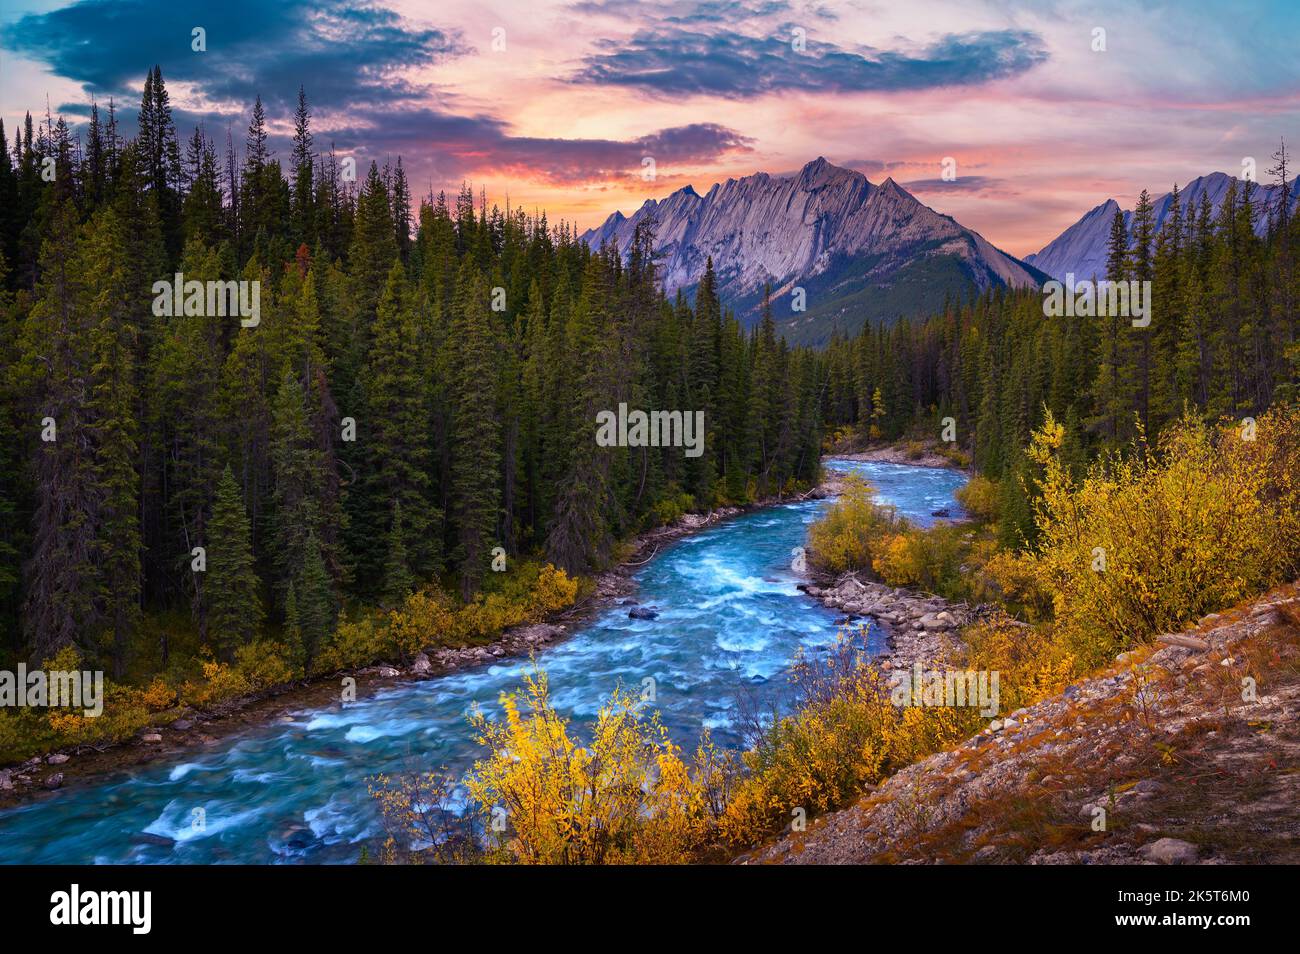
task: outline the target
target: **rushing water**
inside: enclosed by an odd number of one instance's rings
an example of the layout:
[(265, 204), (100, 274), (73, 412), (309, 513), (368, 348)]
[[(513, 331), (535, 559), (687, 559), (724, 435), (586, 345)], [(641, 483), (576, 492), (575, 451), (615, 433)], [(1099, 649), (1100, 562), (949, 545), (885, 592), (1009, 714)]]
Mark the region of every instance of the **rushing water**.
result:
[[(288, 719), (231, 736), (212, 747), (79, 783), (0, 815), (0, 861), (7, 863), (81, 863), (348, 862), (379, 832), (376, 807), (367, 793), (367, 779), (377, 773), (444, 766), (456, 772), (469, 768), (478, 753), (465, 718), (472, 703), (493, 714), (500, 693), (517, 688), (528, 661), (510, 660), (384, 689), (354, 703), (296, 712)], [(835, 639), (834, 614), (797, 590), (790, 556), (825, 503), (809, 502), (758, 510), (669, 545), (637, 572), (639, 601), (661, 612), (652, 622), (629, 619), (626, 607), (610, 607), (565, 641), (539, 654), (538, 663), (548, 674), (555, 706), (579, 722), (588, 721), (618, 684), (639, 692), (645, 678), (655, 679), (656, 705), (674, 740), (690, 747), (706, 726), (720, 745), (739, 745), (738, 700), (759, 700), (779, 691), (796, 648), (826, 646)], [(924, 524), (942, 506), (959, 515), (952, 495), (965, 479), (956, 472), (901, 465), (836, 461), (833, 467), (863, 473), (901, 514)]]

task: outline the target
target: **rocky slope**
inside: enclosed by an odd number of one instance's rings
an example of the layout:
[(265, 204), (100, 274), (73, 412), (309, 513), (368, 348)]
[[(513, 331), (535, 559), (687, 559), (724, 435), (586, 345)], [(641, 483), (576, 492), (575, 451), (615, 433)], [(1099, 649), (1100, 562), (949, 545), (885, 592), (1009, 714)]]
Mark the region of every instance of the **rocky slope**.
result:
[(1231, 612), (1208, 616), (1187, 632), (1159, 638), (1155, 645), (1120, 655), (1111, 670), (1073, 685), (1060, 695), (995, 720), (978, 736), (901, 771), (844, 811), (833, 813), (738, 860), (744, 863), (1029, 863), (1033, 864), (1226, 863), (1297, 863), (1300, 852), (1300, 584), (1289, 584)]
[[(712, 256), (722, 299), (744, 319), (755, 319), (765, 282), (773, 285), (774, 314), (785, 319), (786, 336), (809, 340), (817, 337), (837, 317), (841, 331), (853, 331), (866, 318), (904, 314), (928, 296), (940, 296), (955, 284), (982, 289), (995, 285), (1034, 286), (1042, 276), (994, 247), (976, 233), (925, 206), (890, 178), (876, 186), (861, 174), (817, 158), (793, 176), (781, 177), (761, 173), (715, 185), (703, 197), (688, 186), (661, 200), (649, 200), (629, 218), (618, 212), (580, 238), (595, 248), (610, 240), (626, 255), (638, 224), (652, 215), (656, 222), (656, 250), (661, 255), (663, 280), (670, 295), (678, 289), (693, 290)], [(796, 285), (806, 288), (808, 312), (792, 313), (789, 295)]]

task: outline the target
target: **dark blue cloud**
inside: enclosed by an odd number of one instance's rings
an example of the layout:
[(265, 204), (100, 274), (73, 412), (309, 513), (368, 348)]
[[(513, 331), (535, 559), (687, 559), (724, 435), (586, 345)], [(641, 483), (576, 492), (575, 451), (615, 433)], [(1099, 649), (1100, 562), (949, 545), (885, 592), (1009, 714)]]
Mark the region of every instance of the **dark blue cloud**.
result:
[[(199, 124), (223, 148), (228, 133), (236, 148), (242, 148), (254, 96), (261, 95), (273, 125), (291, 117), (299, 84), (305, 87), (315, 116), (316, 148), (383, 162), (401, 154), (414, 182), (451, 183), (482, 169), (508, 170), (554, 183), (605, 182), (640, 172), (642, 156), (652, 155), (662, 167), (684, 168), (749, 148), (749, 140), (724, 126), (704, 123), (675, 127), (628, 140), (517, 137), (499, 117), (480, 113), (459, 114), (432, 107), (435, 91), (404, 79), (409, 69), (472, 52), (457, 33), (416, 25), (373, 3), (240, 0), (211, 5), (190, 0), (146, 4), (138, 0), (79, 0), (58, 10), (24, 16), (4, 30), (3, 46), (48, 65), (55, 73), (79, 83), (103, 105), (111, 95), (116, 101), (119, 128), (126, 134), (133, 130), (144, 74), (157, 62), (172, 93), (173, 117), (183, 139)], [(91, 109), (88, 100), (63, 104), (63, 113), (85, 119)], [(191, 51), (191, 29), (206, 28), (207, 52)], [(271, 151), (284, 157), (290, 147), (285, 135), (271, 132)], [(193, 87), (199, 101), (178, 92)]]
[[(402, 71), (469, 52), (457, 33), (416, 25), (375, 4), (345, 0), (223, 0), (219, 3), (178, 0), (162, 3), (139, 0), (81, 0), (56, 10), (23, 16), (4, 30), (3, 43), (10, 50), (47, 64), (55, 73), (84, 85), (88, 92), (100, 95), (137, 93), (146, 71), (158, 63), (169, 82), (193, 83), (208, 99), (246, 103), (259, 93), (270, 106), (291, 106), (300, 83), (308, 82), (314, 103), (324, 107), (389, 106), (420, 99), (427, 91), (400, 78)], [(206, 29), (206, 53), (191, 50), (191, 32), (196, 26)]]
[(755, 37), (729, 31), (695, 32), (658, 27), (639, 31), (628, 41), (607, 41), (568, 79), (576, 83), (632, 87), (663, 95), (703, 94), (742, 99), (783, 91), (827, 92), (900, 91), (972, 85), (1020, 74), (1048, 57), (1040, 36), (1029, 31), (1003, 30), (950, 34), (914, 53), (861, 48), (846, 49), (808, 37), (804, 53), (792, 49), (793, 26), (774, 37)]

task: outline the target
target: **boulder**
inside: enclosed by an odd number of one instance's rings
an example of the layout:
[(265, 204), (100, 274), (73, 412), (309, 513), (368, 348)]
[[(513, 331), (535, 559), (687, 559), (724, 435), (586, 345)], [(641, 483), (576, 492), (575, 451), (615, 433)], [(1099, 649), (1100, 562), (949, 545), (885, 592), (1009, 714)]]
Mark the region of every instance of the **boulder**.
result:
[(45, 779), (43, 784), (46, 789), (53, 790), (60, 788), (64, 780), (64, 774), (60, 772), (52, 774)]
[(1164, 836), (1156, 841), (1143, 846), (1140, 850), (1142, 855), (1151, 861), (1161, 864), (1186, 864), (1196, 862), (1198, 851), (1196, 846), (1188, 842)]
[(654, 620), (659, 615), (657, 611), (651, 608), (637, 606), (630, 610), (628, 614), (629, 618), (640, 620)]
[(425, 653), (421, 652), (416, 656), (412, 666), (412, 672), (416, 674), (427, 674), (432, 672), (433, 667), (429, 658)]
[(49, 756), (46, 760), (48, 764), (55, 765), (66, 763), (71, 758), (67, 755), (62, 753), (57, 753)]
[(162, 738), (161, 734), (155, 732), (143, 734), (141, 738), (144, 743), (151, 744), (157, 744), (162, 742)]

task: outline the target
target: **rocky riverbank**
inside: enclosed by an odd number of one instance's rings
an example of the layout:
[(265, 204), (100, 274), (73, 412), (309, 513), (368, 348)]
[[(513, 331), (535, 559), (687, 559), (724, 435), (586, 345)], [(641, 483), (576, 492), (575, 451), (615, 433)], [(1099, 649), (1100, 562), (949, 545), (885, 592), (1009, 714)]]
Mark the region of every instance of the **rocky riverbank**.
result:
[(875, 620), (886, 642), (887, 650), (880, 662), (881, 669), (908, 668), (919, 661), (924, 668), (933, 668), (951, 658), (960, 646), (960, 629), (979, 615), (979, 610), (938, 597), (862, 580), (854, 573), (845, 573), (827, 585), (803, 584), (799, 588), (828, 607), (845, 612), (842, 622), (847, 625), (868, 617)]
[(901, 445), (890, 445), (868, 449), (864, 451), (831, 455), (842, 460), (891, 463), (930, 468), (961, 469), (953, 459), (943, 454), (933, 446), (928, 446), (919, 450)]

